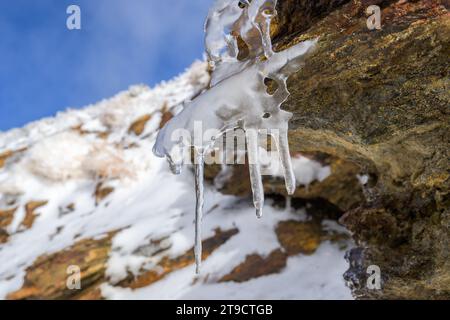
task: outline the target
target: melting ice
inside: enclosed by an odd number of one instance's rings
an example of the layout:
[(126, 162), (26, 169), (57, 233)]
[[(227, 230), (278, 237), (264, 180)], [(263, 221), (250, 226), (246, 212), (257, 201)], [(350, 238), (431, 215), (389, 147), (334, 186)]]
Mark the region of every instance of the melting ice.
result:
[[(195, 186), (196, 190), (195, 245), (196, 272), (199, 272), (201, 257), (201, 226), (203, 202), (203, 171), (205, 154), (210, 151), (215, 139), (229, 130), (240, 128), (245, 129), (251, 184), (257, 217), (261, 218), (264, 201), (264, 195), (258, 151), (258, 135), (267, 131), (275, 141), (283, 170), (287, 192), (293, 195), (296, 185), (288, 144), (288, 122), (292, 114), (280, 109), (281, 104), (289, 97), (286, 82), (289, 76), (300, 69), (308, 55), (314, 50), (317, 40), (306, 41), (279, 52), (273, 52), (270, 34), (270, 23), (275, 14), (276, 0), (217, 0), (210, 10), (205, 25), (205, 45), (208, 58), (212, 71), (210, 88), (191, 101), (186, 102), (182, 111), (164, 126), (158, 135), (153, 151), (158, 157), (166, 157), (174, 173), (179, 173), (183, 163), (182, 156), (186, 148), (193, 148), (195, 155)], [(208, 139), (194, 134), (199, 122), (203, 131), (212, 130), (218, 135)], [(276, 82), (276, 91), (269, 95), (265, 82), (268, 78)], [(189, 145), (176, 131), (181, 128), (187, 130)], [(245, 42), (246, 50), (239, 51), (238, 40)]]

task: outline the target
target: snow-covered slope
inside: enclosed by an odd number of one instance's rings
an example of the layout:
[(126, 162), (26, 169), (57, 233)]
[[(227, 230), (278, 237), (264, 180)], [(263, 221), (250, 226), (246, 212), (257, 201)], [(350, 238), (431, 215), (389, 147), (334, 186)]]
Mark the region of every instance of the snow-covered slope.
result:
[[(250, 200), (219, 194), (212, 185), (205, 188), (206, 203), (203, 227), (203, 239), (212, 238), (220, 230), (237, 230), (232, 236), (210, 253), (203, 264), (201, 274), (197, 276), (191, 260), (180, 268), (161, 271), (160, 260), (180, 257), (192, 248), (194, 237), (193, 214), (195, 205), (192, 172), (187, 167), (180, 176), (172, 175), (164, 159), (156, 158), (151, 152), (157, 131), (170, 114), (178, 112), (182, 102), (195, 96), (207, 85), (209, 78), (205, 63), (196, 61), (190, 69), (175, 79), (151, 89), (144, 86), (134, 86), (112, 98), (79, 110), (68, 110), (54, 117), (32, 123), (25, 127), (0, 134), (0, 299), (22, 288), (27, 270), (39, 257), (58, 252), (83, 239), (99, 239), (109, 233), (114, 232), (104, 278), (99, 287), (104, 298), (143, 299), (200, 298), (216, 299), (273, 298), (326, 298), (351, 299), (350, 291), (345, 287), (342, 275), (347, 266), (343, 257), (342, 243), (331, 242), (324, 236), (312, 254), (286, 254), (275, 231), (280, 222), (291, 221), (301, 223), (311, 219), (302, 211), (268, 205), (264, 217), (257, 221)], [(256, 255), (266, 262), (274, 251), (281, 252), (285, 260), (277, 270), (258, 274), (237, 281), (227, 280), (237, 267)], [(116, 285), (128, 277), (145, 273), (147, 269), (165, 274), (160, 280), (136, 289)], [(295, 167), (300, 181), (323, 176), (324, 168), (304, 159)], [(321, 233), (346, 232), (333, 222), (321, 221)]]

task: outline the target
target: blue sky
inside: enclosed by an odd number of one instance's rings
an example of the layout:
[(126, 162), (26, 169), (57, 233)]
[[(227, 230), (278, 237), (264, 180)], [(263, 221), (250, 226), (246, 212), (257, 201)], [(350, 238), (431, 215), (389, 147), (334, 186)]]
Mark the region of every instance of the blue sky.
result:
[[(67, 108), (78, 108), (111, 96), (133, 84), (142, 83), (152, 86), (163, 80), (167, 80), (181, 72), (195, 60), (203, 57), (203, 23), (212, 0), (2, 0), (0, 6), (0, 131), (22, 126), (28, 122), (52, 115)], [(67, 16), (66, 9), (71, 4), (77, 4), (81, 9), (82, 30), (68, 30), (66, 26)]]

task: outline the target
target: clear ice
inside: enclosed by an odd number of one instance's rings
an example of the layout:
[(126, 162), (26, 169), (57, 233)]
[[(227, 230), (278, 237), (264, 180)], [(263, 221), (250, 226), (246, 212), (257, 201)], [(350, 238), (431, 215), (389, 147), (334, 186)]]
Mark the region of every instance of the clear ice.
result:
[[(279, 52), (273, 52), (270, 34), (271, 19), (276, 15), (276, 0), (216, 0), (209, 12), (205, 25), (205, 44), (208, 61), (212, 71), (210, 87), (192, 101), (185, 102), (183, 110), (166, 124), (158, 134), (153, 151), (158, 157), (167, 157), (173, 173), (179, 173), (183, 162), (182, 155), (186, 148), (193, 148), (195, 153), (196, 214), (195, 219), (195, 250), (196, 270), (198, 274), (201, 261), (201, 226), (203, 202), (203, 179), (204, 157), (214, 144), (214, 139), (228, 131), (239, 127), (246, 131), (247, 151), (254, 207), (258, 218), (262, 217), (262, 210), (264, 202), (264, 195), (258, 151), (258, 135), (267, 131), (275, 141), (283, 170), (288, 194), (293, 194), (296, 186), (288, 144), (288, 122), (293, 114), (280, 109), (281, 104), (289, 97), (286, 82), (289, 75), (299, 70), (304, 63), (307, 56), (314, 50), (317, 40), (305, 41)], [(193, 136), (200, 122), (204, 133), (211, 128), (220, 134), (215, 137), (209, 138)], [(176, 131), (181, 128), (190, 133), (189, 145), (178, 136)], [(267, 93), (266, 79), (272, 79), (276, 84), (276, 91), (272, 94)], [(237, 41), (245, 42), (246, 50), (241, 53)]]

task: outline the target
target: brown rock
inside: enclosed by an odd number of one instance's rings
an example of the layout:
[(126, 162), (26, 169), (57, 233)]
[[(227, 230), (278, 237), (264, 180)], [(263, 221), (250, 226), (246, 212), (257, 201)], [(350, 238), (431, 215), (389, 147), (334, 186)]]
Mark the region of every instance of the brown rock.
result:
[[(104, 281), (104, 275), (111, 245), (111, 239), (114, 233), (112, 232), (102, 239), (88, 239), (79, 241), (69, 248), (51, 255), (39, 257), (31, 266), (27, 268), (23, 287), (19, 290), (8, 295), (7, 299), (74, 299), (86, 297), (95, 297), (99, 299), (97, 286)], [(69, 275), (67, 271), (69, 266), (79, 266), (81, 273), (81, 290), (67, 288), (67, 282)]]
[[(280, 2), (278, 23), (274, 27), (274, 36), (278, 50), (302, 40), (320, 36), (318, 51), (307, 61), (303, 70), (292, 76), (287, 83), (291, 95), (282, 107), (294, 114), (290, 126), (289, 139), (291, 152), (324, 153), (359, 167), (362, 173), (370, 174), (371, 180), (365, 191), (366, 200), (346, 207), (350, 209), (342, 220), (353, 233), (355, 238), (364, 249), (357, 259), (351, 259), (352, 266), (359, 265), (347, 279), (354, 283), (354, 295), (361, 298), (450, 298), (448, 254), (450, 214), (449, 208), (450, 164), (450, 119), (449, 115), (450, 25), (447, 2), (435, 0), (399, 1), (364, 0), (346, 1), (287, 1)], [(364, 285), (366, 266), (377, 264), (383, 272), (383, 291), (368, 290)], [(365, 9), (373, 3), (382, 8), (382, 31), (367, 30)], [(344, 182), (341, 190), (347, 189)]]
[(13, 209), (1, 210), (0, 211), (0, 228), (6, 228), (12, 221), (14, 217), (14, 214), (17, 209), (18, 208), (11, 208)]
[[(341, 210), (345, 211), (355, 207), (360, 204), (366, 201), (363, 188), (357, 177), (357, 175), (361, 173), (361, 168), (350, 161), (346, 161), (338, 158), (330, 157), (326, 157), (325, 164), (329, 165), (331, 169), (331, 173), (327, 178), (322, 181), (314, 181), (308, 186), (299, 186), (294, 193), (293, 197), (305, 199), (325, 199), (332, 204), (337, 206)], [(281, 191), (285, 192), (284, 181), (282, 184), (278, 184), (275, 188), (280, 194)]]
[(162, 129), (167, 122), (173, 117), (173, 113), (165, 106), (162, 111), (161, 120), (159, 125), (159, 129)]
[(96, 200), (96, 206), (99, 203), (114, 191), (114, 189), (113, 187), (105, 186), (101, 182), (97, 184), (94, 195)]
[(275, 230), (279, 242), (289, 256), (301, 253), (306, 254), (313, 254), (321, 243), (321, 229), (320, 224), (314, 221), (309, 221), (305, 222), (301, 221), (290, 220), (288, 221), (283, 221), (279, 222)]
[(152, 115), (148, 114), (145, 114), (134, 121), (130, 126), (128, 130), (129, 133), (133, 132), (134, 134), (138, 136), (141, 135), (145, 128), (145, 126), (150, 119), (151, 119)]
[[(329, 156), (317, 153), (304, 155), (313, 158), (319, 157), (321, 162), (325, 165), (329, 165), (331, 169), (331, 174), (324, 181), (313, 181), (309, 186), (299, 185), (292, 196), (293, 198), (312, 199), (325, 199), (339, 208), (344, 211), (354, 208), (365, 201), (364, 191), (356, 176), (361, 172), (361, 168), (352, 162)], [(247, 197), (251, 195), (251, 188), (248, 170), (248, 165), (236, 165), (229, 169), (233, 172), (223, 185), (220, 191), (225, 194), (231, 194), (239, 196)], [(264, 176), (263, 181), (265, 193), (287, 196), (284, 180), (280, 178), (275, 178), (268, 176)], [(220, 166), (209, 165), (205, 167), (205, 177), (210, 180), (217, 176), (220, 171)]]
[[(123, 287), (128, 287), (133, 289), (145, 287), (161, 279), (171, 272), (178, 270), (194, 263), (195, 261), (193, 248), (191, 248), (182, 255), (176, 258), (163, 257), (158, 264), (158, 270), (149, 270), (136, 277), (131, 276), (127, 279), (120, 282), (119, 285)], [(222, 231), (216, 228), (214, 236), (202, 241), (203, 248), (202, 255), (202, 260), (204, 260), (215, 250), (227, 241), (233, 236), (238, 233), (238, 229), (233, 229)]]
[(235, 281), (233, 282), (243, 282), (266, 275), (278, 273), (286, 266), (287, 256), (284, 252), (279, 249), (276, 249), (270, 253), (267, 257), (262, 257), (257, 254), (252, 254), (247, 256), (244, 262), (243, 262), (232, 270), (230, 273), (222, 277), (219, 282)]
[[(353, 233), (355, 238), (364, 250), (351, 265), (360, 265), (349, 279), (357, 283), (367, 276), (365, 266), (378, 264), (383, 272), (383, 289), (380, 293), (363, 287), (354, 289), (355, 296), (363, 298), (450, 298), (448, 250), (450, 239), (449, 227), (450, 223), (450, 115), (449, 111), (450, 99), (450, 16), (448, 12), (448, 1), (432, 0), (399, 1), (395, 0), (286, 0), (278, 2), (278, 16), (272, 27), (272, 36), (276, 52), (304, 40), (319, 37), (318, 49), (307, 61), (303, 69), (288, 79), (288, 89), (292, 93), (282, 108), (293, 113), (290, 124), (289, 137), (291, 154), (327, 155), (333, 173), (324, 182), (311, 184), (308, 189), (300, 188), (294, 196), (309, 199), (325, 199), (347, 213), (342, 220)], [(224, 185), (222, 192), (245, 196), (249, 195), (247, 167), (237, 165), (229, 182)], [(379, 5), (382, 10), (382, 30), (368, 31), (366, 9), (369, 5)], [(264, 179), (265, 193), (284, 194), (282, 180)], [(370, 176), (368, 183), (363, 189), (355, 177), (357, 173)], [(213, 167), (212, 176), (219, 170)]]
[(9, 238), (9, 233), (8, 235), (7, 231), (2, 228), (0, 228), (0, 244), (6, 243), (7, 242)]
[(98, 137), (102, 139), (106, 139), (109, 136), (110, 132), (108, 131), (94, 131), (86, 130), (82, 128), (84, 126), (81, 124), (70, 128), (74, 131), (75, 131), (81, 135), (85, 135), (94, 134)]
[(6, 151), (2, 153), (0, 153), (0, 170), (5, 164), (6, 160), (14, 154), (13, 152), (8, 150), (9, 151)]
[(26, 204), (25, 207), (26, 214), (24, 219), (21, 224), (23, 226), (27, 229), (31, 228), (35, 220), (35, 218), (40, 214), (35, 212), (35, 210), (47, 204), (49, 202), (47, 201), (31, 201)]
[(5, 243), (8, 241), (9, 235), (6, 229), (10, 224), (14, 218), (14, 214), (17, 209), (18, 208), (14, 208), (12, 209), (4, 210), (0, 210), (0, 244)]

